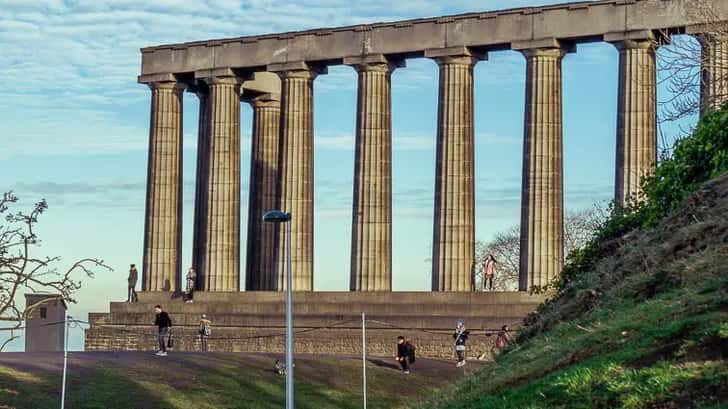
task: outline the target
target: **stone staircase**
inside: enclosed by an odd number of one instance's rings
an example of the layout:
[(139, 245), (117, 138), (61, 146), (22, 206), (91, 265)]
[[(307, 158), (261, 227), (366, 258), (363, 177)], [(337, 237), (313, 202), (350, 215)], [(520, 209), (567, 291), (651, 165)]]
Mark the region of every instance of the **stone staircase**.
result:
[[(452, 333), (456, 319), (463, 319), (473, 334), (469, 342), (471, 355), (490, 350), (494, 337), (485, 335), (506, 324), (516, 328), (522, 319), (540, 303), (542, 299), (520, 292), (464, 293), (401, 292), (366, 293), (361, 292), (294, 292), (294, 320), (296, 353), (316, 353), (355, 354), (361, 352), (361, 312), (367, 313), (367, 353), (387, 356), (392, 354), (396, 337), (402, 335), (415, 341), (420, 356), (447, 358), (453, 356)], [(139, 303), (111, 302), (109, 313), (89, 313), (90, 329), (86, 331), (86, 350), (154, 350), (156, 343), (153, 307), (159, 303), (171, 315), (174, 325), (175, 350), (199, 350), (197, 325), (202, 313), (213, 322), (213, 332), (208, 342), (210, 351), (279, 352), (284, 351), (285, 313), (284, 294), (279, 292), (196, 293), (194, 303), (184, 303), (178, 295), (162, 292), (144, 292), (139, 294)]]

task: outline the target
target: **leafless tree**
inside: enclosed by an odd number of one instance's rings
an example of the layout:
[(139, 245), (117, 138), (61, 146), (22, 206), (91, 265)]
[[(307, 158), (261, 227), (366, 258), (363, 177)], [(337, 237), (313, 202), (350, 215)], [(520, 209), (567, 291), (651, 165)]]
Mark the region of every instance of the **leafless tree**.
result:
[(6, 192), (0, 199), (0, 216), (4, 221), (0, 226), (0, 322), (2, 329), (10, 334), (0, 346), (0, 352), (11, 342), (18, 338), (17, 334), (22, 328), (24, 319), (37, 308), (38, 304), (24, 305), (23, 294), (33, 292), (52, 292), (68, 303), (75, 303), (75, 294), (81, 287), (81, 281), (73, 277), (82, 274), (89, 278), (94, 277), (94, 271), (100, 268), (111, 270), (102, 260), (87, 258), (76, 261), (67, 270), (59, 270), (57, 266), (61, 259), (60, 257), (39, 257), (34, 255), (34, 251), (40, 244), (40, 240), (35, 230), (39, 217), (49, 207), (44, 199), (36, 203), (30, 213), (12, 212), (11, 207), (17, 203), (18, 199), (12, 192)]
[[(711, 48), (711, 45), (719, 43), (728, 44), (728, 27), (715, 10), (715, 0), (692, 0), (691, 5), (686, 11), (689, 20), (707, 22), (702, 29), (703, 33), (695, 37), (687, 36), (673, 36), (671, 44), (662, 48), (658, 66), (661, 76), (661, 81), (668, 90), (668, 97), (660, 102), (660, 122), (671, 122), (718, 107), (728, 98), (728, 90), (716, 84), (725, 84), (728, 79), (728, 47)], [(701, 92), (702, 87), (711, 87), (711, 92)], [(663, 38), (669, 38), (669, 33), (663, 33)]]
[[(504, 291), (513, 291), (518, 290), (520, 246), (520, 226), (514, 226), (494, 236), (491, 241), (484, 243), (479, 241), (476, 245), (476, 264), (482, 267), (482, 262), (488, 254), (492, 254), (497, 262), (496, 274), (494, 275), (493, 284), (495, 290)], [(595, 206), (591, 209), (567, 212), (564, 219), (564, 254), (568, 254), (573, 250), (583, 247), (593, 236), (599, 226), (606, 217), (606, 210)], [(482, 268), (477, 268), (476, 273), (476, 288), (482, 288)]]

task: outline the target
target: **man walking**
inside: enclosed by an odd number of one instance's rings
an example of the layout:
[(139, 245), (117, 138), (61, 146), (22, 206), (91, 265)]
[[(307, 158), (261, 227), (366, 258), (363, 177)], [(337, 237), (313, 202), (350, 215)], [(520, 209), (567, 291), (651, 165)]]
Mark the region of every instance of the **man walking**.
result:
[(135, 266), (135, 264), (131, 264), (130, 267), (128, 279), (128, 295), (127, 302), (138, 302), (138, 297), (135, 288), (137, 283), (138, 277), (138, 272)]
[(154, 324), (158, 327), (158, 333), (159, 349), (156, 355), (159, 356), (167, 356), (167, 352), (166, 343), (167, 338), (171, 333), (172, 322), (168, 314), (164, 311), (160, 305), (155, 305), (155, 311), (156, 315)]
[(411, 352), (409, 344), (405, 342), (405, 338), (402, 336), (398, 336), (397, 341), (397, 346), (396, 359), (400, 365), (402, 371), (406, 374), (410, 373), (409, 366), (410, 368), (410, 358)]

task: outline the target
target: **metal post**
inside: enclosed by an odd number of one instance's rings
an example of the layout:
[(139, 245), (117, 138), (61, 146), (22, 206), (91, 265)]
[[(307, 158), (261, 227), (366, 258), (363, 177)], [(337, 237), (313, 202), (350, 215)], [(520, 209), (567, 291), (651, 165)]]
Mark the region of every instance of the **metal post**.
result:
[(365, 321), (366, 321), (364, 312), (362, 312), (362, 353), (363, 375), (363, 405), (364, 409), (368, 408), (367, 407), (367, 384), (366, 363), (366, 336)]
[(67, 374), (67, 362), (68, 348), (69, 326), (71, 317), (66, 315), (65, 324), (65, 330), (64, 353), (64, 359), (62, 381), (62, 388), (61, 405), (61, 409), (64, 409), (65, 405), (66, 380)]
[(294, 388), (293, 365), (293, 342), (292, 319), (292, 273), (291, 250), (291, 221), (290, 215), (286, 223), (287, 229), (287, 266), (286, 289), (286, 409), (294, 409)]

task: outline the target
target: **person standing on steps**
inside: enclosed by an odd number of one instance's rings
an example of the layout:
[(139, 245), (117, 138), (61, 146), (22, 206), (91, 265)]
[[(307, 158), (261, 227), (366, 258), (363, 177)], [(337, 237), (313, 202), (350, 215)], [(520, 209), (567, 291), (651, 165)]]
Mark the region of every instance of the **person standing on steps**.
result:
[(397, 336), (397, 345), (396, 358), (404, 374), (410, 374), (410, 357), (411, 355), (410, 344), (408, 344), (403, 336)]
[(510, 341), (510, 333), (509, 335), (510, 330), (508, 325), (504, 325), (501, 329), (497, 334), (495, 342), (495, 348), (494, 352), (499, 353), (509, 345)]
[(156, 355), (159, 356), (167, 356), (166, 340), (170, 336), (171, 332), (172, 322), (168, 314), (164, 311), (160, 305), (155, 305), (155, 320), (154, 325), (158, 326), (158, 333), (159, 349)]
[(211, 320), (207, 319), (205, 314), (202, 314), (201, 318), (199, 322), (199, 330), (201, 345), (201, 352), (207, 352), (207, 339), (211, 334)]
[(493, 290), (493, 280), (495, 271), (495, 267), (497, 263), (495, 259), (492, 254), (488, 254), (484, 259), (482, 268), (483, 272), (483, 292), (487, 289), (491, 291)]
[(456, 324), (456, 328), (453, 335), (455, 350), (457, 356), (457, 360), (456, 367), (463, 367), (466, 363), (466, 343), (469, 335), (469, 331), (466, 328), (462, 320), (458, 320)]
[(190, 267), (187, 273), (186, 278), (186, 303), (193, 303), (193, 298), (196, 281), (197, 276), (194, 268)]
[(135, 266), (135, 264), (131, 264), (130, 267), (128, 279), (128, 289), (127, 302), (134, 303), (138, 301), (138, 297), (135, 288), (137, 283), (138, 277), (138, 272)]

